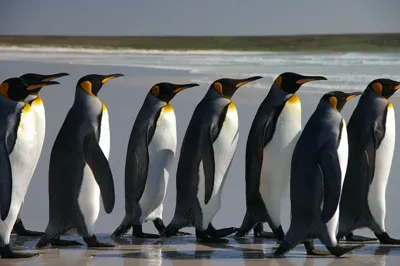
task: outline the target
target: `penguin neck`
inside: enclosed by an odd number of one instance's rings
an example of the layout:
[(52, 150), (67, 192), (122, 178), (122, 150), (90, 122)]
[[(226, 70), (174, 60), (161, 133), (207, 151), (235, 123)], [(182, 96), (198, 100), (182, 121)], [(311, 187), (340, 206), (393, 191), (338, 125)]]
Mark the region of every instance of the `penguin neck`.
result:
[(280, 88), (274, 83), (271, 87), (271, 88), (267, 96), (264, 101), (266, 104), (274, 106), (279, 106), (281, 105), (293, 96), (294, 94), (287, 93), (287, 92)]
[(218, 101), (223, 102), (227, 104), (228, 104), (233, 101), (232, 100), (227, 98), (223, 96), (219, 93), (213, 88), (210, 88), (207, 92), (204, 98), (202, 99), (206, 99), (208, 101)]
[(328, 117), (330, 118), (326, 120), (328, 120), (332, 119), (337, 120), (340, 122), (342, 118), (342, 117), (341, 113), (337, 110), (333, 108), (331, 104), (325, 100), (321, 100), (319, 103), (315, 112), (321, 114), (322, 114), (322, 116)]
[(99, 109), (99, 113), (101, 111), (103, 103), (101, 101), (98, 97), (90, 95), (81, 89), (79, 88), (76, 89), (74, 104), (82, 107), (90, 109), (95, 110)]
[(150, 107), (156, 111), (157, 111), (167, 105), (171, 105), (170, 104), (166, 102), (161, 100), (156, 97), (150, 92), (149, 92), (146, 97), (144, 103), (145, 106), (149, 106)]

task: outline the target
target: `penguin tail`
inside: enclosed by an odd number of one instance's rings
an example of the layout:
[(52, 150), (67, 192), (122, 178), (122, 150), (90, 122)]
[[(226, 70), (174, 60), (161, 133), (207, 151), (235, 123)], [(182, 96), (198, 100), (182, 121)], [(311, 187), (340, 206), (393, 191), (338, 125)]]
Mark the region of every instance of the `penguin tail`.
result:
[(130, 221), (130, 219), (126, 216), (125, 216), (119, 227), (113, 232), (111, 236), (114, 237), (119, 237), (125, 234), (130, 230), (133, 225)]

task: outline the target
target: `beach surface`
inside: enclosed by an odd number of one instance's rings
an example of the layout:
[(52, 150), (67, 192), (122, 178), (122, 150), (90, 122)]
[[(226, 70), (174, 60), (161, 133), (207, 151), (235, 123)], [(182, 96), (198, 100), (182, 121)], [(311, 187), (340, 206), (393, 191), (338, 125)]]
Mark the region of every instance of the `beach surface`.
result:
[[(386, 77), (400, 80), (400, 54), (368, 55), (318, 55), (306, 54), (301, 57), (270, 55), (257, 56), (231, 55), (160, 55), (152, 56), (125, 54), (112, 55), (101, 53), (56, 53), (32, 51), (4, 51), (0, 50), (0, 80), (30, 72), (47, 74), (67, 71), (70, 75), (59, 79), (60, 85), (43, 88), (41, 94), (46, 110), (46, 137), (40, 160), (29, 187), (22, 210), (22, 220), (27, 228), (33, 230), (45, 230), (48, 220), (48, 172), (50, 151), (58, 132), (73, 101), (77, 79), (85, 75), (95, 73), (104, 74), (121, 73), (125, 75), (106, 84), (99, 93), (99, 97), (106, 105), (110, 115), (111, 143), (110, 163), (114, 178), (116, 193), (116, 203), (113, 212), (107, 216), (102, 206), (96, 226), (98, 237), (107, 241), (117, 241), (108, 238), (124, 217), (124, 174), (126, 150), (133, 123), (147, 93), (154, 84), (160, 82), (184, 83), (197, 82), (201, 85), (178, 94), (171, 102), (176, 114), (178, 141), (176, 158), (173, 164), (164, 205), (163, 219), (167, 225), (173, 217), (175, 203), (175, 176), (181, 143), (194, 109), (205, 94), (212, 81), (222, 77), (241, 78), (258, 74), (266, 78), (240, 88), (232, 98), (239, 112), (240, 129), (238, 147), (222, 193), (222, 206), (212, 222), (216, 228), (240, 226), (245, 212), (245, 196), (244, 167), (245, 145), (249, 129), (259, 105), (267, 94), (274, 78), (284, 71), (290, 71), (311, 75), (325, 75), (329, 80), (304, 84), (298, 94), (301, 100), (303, 127), (314, 110), (321, 96), (329, 90), (362, 91), (373, 78)], [(300, 246), (288, 254), (286, 259), (263, 259), (275, 244), (273, 240), (254, 240), (252, 234), (242, 239), (228, 238), (230, 242), (222, 246), (197, 245), (193, 236), (177, 238), (145, 240), (133, 239), (127, 235), (116, 248), (95, 250), (86, 247), (38, 250), (41, 256), (27, 260), (0, 260), (1, 265), (202, 265), (399, 265), (400, 247), (386, 247), (374, 242), (340, 259), (306, 257), (304, 248)], [(394, 237), (400, 237), (399, 212), (400, 192), (400, 182), (397, 174), (400, 170), (399, 141), (397, 141), (386, 196), (386, 229)], [(36, 239), (13, 238), (17, 249), (35, 251)], [(282, 221), (285, 232), (289, 226), (289, 200), (287, 196), (283, 206)], [(347, 122), (358, 101), (354, 99), (345, 106), (342, 113)], [(143, 226), (145, 232), (157, 233), (151, 222)], [(392, 100), (395, 110), (400, 106), (400, 99), (397, 94)], [(368, 229), (355, 232), (368, 236), (374, 236)], [(68, 237), (84, 243), (79, 236)], [(182, 231), (194, 233), (193, 228), (186, 228)], [(269, 226), (265, 224), (265, 230), (269, 231)], [(396, 127), (399, 133), (399, 122)], [(317, 247), (323, 248), (318, 242)]]

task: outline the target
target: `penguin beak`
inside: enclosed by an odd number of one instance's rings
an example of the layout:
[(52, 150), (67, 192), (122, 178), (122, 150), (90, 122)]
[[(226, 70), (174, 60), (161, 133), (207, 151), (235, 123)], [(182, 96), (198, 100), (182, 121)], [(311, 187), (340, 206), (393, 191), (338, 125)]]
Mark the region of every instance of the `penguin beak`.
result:
[(396, 90), (400, 89), (400, 83), (396, 86), (395, 86), (394, 90), (396, 91)]
[(109, 81), (115, 78), (117, 78), (125, 75), (118, 73), (116, 74), (105, 75), (102, 81), (103, 85), (104, 84)]
[(29, 91), (41, 88), (45, 86), (60, 84), (58, 82), (54, 81), (42, 81), (38, 82), (30, 81), (25, 81), (26, 85), (28, 85), (26, 89)]
[(51, 80), (65, 76), (68, 76), (69, 74), (64, 72), (62, 73), (60, 73), (43, 76), (45, 77), (41, 80), (44, 81), (51, 81)]
[(350, 95), (346, 98), (346, 102), (347, 102), (353, 98), (359, 95), (361, 95), (364, 93), (360, 92), (353, 92), (355, 93), (351, 93), (347, 94)]
[(322, 76), (304, 76), (304, 78), (302, 79), (297, 80), (296, 83), (296, 84), (301, 85), (308, 82), (318, 80), (326, 80), (328, 79)]
[(248, 83), (262, 78), (261, 76), (255, 76), (245, 79), (237, 80), (236, 87), (237, 88), (238, 88)]
[(199, 86), (199, 84), (192, 83), (194, 84), (186, 84), (180, 85), (176, 85), (177, 88), (173, 91), (175, 94), (185, 89), (187, 89), (193, 87)]

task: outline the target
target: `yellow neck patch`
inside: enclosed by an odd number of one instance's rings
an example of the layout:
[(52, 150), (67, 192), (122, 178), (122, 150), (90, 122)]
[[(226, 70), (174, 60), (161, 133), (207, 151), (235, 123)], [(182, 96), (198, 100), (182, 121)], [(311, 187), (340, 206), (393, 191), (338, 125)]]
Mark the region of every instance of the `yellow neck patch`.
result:
[(42, 98), (38, 95), (37, 94), (37, 98), (32, 101), (32, 105), (43, 105), (43, 103)]
[(336, 97), (333, 97), (333, 96), (329, 98), (329, 101), (332, 106), (336, 111), (337, 109), (337, 101)]
[(9, 86), (8, 83), (2, 83), (0, 86), (0, 93), (3, 97), (8, 98), (9, 98), (8, 95), (8, 90)]
[(28, 113), (31, 111), (31, 105), (30, 105), (27, 103), (25, 103), (25, 105), (23, 109), (22, 108), (22, 113), (25, 113), (23, 114)]
[(300, 101), (299, 97), (295, 94), (293, 94), (287, 101), (287, 103), (292, 104), (298, 104)]
[(92, 92), (92, 83), (89, 81), (85, 81), (80, 84), (80, 85), (82, 89), (90, 95), (96, 97)]
[(102, 103), (102, 110), (107, 112), (107, 109), (104, 103)]
[(163, 107), (163, 111), (167, 113), (175, 111), (174, 110), (172, 106), (173, 105), (168, 104)]
[(391, 102), (389, 102), (388, 105), (388, 109), (393, 109), (393, 106)]
[(228, 106), (228, 111), (236, 111), (236, 107), (232, 101), (231, 101)]

